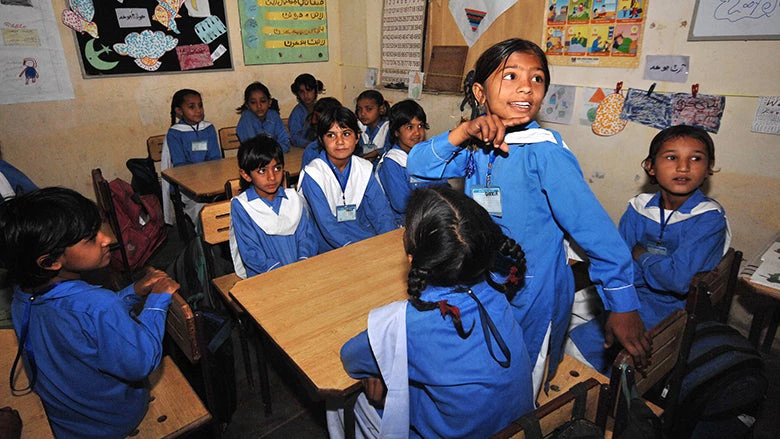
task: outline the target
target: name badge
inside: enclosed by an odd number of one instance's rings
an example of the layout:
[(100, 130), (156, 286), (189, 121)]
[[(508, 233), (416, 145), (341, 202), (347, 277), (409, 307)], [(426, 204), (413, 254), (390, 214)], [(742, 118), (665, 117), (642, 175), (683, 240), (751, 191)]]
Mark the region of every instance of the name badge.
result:
[(472, 189), (472, 198), (486, 210), (491, 216), (502, 217), (501, 191), (499, 187), (491, 187), (477, 186)]
[(413, 176), (409, 176), (409, 183), (413, 185), (416, 185), (424, 182), (424, 180), (419, 179)]
[(208, 149), (208, 142), (204, 140), (200, 140), (202, 141), (193, 141), (192, 144), (192, 151), (207, 151)]
[(377, 149), (377, 145), (376, 145), (372, 143), (368, 143), (363, 145), (363, 152), (364, 154), (370, 152), (371, 152)]
[(665, 256), (669, 253), (667, 249), (662, 242), (658, 242), (654, 243), (649, 241), (646, 248), (648, 252), (655, 255)]
[(342, 222), (352, 221), (356, 220), (356, 209), (357, 211), (356, 205), (352, 204), (348, 204), (350, 205), (345, 205), (337, 206), (336, 210), (337, 222), (341, 223)]

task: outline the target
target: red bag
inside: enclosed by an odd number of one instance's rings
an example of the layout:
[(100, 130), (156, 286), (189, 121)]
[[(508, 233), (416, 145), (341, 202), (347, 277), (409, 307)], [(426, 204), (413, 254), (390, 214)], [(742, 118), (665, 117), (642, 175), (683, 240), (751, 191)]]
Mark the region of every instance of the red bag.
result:
[[(159, 199), (153, 195), (137, 195), (129, 183), (119, 178), (109, 182), (109, 186), (119, 225), (121, 236), (131, 270), (135, 271), (143, 266), (152, 254), (167, 239), (167, 232)], [(121, 252), (113, 252), (112, 257), (112, 266), (122, 271), (123, 267)]]

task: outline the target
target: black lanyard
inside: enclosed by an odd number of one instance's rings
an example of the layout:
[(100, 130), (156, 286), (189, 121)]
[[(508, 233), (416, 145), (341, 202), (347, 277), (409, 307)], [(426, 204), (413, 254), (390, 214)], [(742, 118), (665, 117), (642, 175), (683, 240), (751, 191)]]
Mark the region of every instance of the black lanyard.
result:
[[(492, 320), (483, 306), (471, 289), (468, 289), (467, 294), (477, 303), (484, 337), (491, 356), (498, 364), (505, 368), (509, 368), (511, 361), (511, 353), (507, 345)], [(503, 355), (505, 356), (506, 360), (499, 360), (494, 353), (492, 339), (495, 339)]]

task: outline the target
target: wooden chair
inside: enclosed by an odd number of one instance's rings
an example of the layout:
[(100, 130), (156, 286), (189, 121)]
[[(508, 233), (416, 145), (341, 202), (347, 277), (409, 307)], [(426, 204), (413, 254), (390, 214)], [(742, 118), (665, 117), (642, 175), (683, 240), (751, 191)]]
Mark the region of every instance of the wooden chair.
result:
[[(211, 280), (212, 291), (221, 299), (240, 326), (240, 339), (248, 384), (250, 388), (254, 388), (254, 381), (248, 349), (247, 339), (250, 327), (246, 313), (232, 298), (229, 293), (230, 289), (241, 279), (233, 272), (219, 277), (215, 277), (212, 247), (225, 244), (229, 241), (230, 216), (230, 200), (207, 204), (200, 212), (202, 236), (202, 242), (206, 259), (207, 274)], [(267, 365), (262, 354), (262, 342), (259, 338), (256, 346), (257, 362), (260, 372), (261, 390), (266, 413), (271, 414), (270, 386), (268, 382)], [(227, 181), (226, 188), (231, 182)]]
[[(523, 426), (528, 424), (528, 416), (537, 417), (542, 436), (547, 436), (558, 427), (575, 417), (576, 393), (572, 389), (551, 400), (537, 409), (533, 412), (514, 421), (508, 426), (491, 437), (495, 439), (525, 439), (526, 433)], [(577, 384), (585, 389), (586, 395), (584, 413), (583, 417), (595, 423), (599, 398), (604, 388), (594, 377)], [(535, 424), (531, 418), (530, 423)]]
[[(743, 253), (730, 247), (719, 263), (713, 270), (696, 274), (691, 284), (691, 291), (697, 292), (701, 291), (701, 294), (689, 294), (686, 304), (686, 311), (690, 314), (695, 314), (699, 320), (713, 320), (723, 323), (727, 323), (733, 298), (736, 288), (740, 265), (743, 257)], [(703, 291), (699, 288), (704, 283)]]
[(105, 179), (100, 168), (96, 168), (91, 171), (92, 181), (96, 202), (104, 221), (108, 222), (116, 240), (116, 244), (111, 244), (111, 249), (115, 250), (117, 246), (121, 254), (122, 266), (122, 271), (129, 276), (133, 274), (128, 259), (124, 242), (121, 234), (121, 230), (112, 197), (108, 182)]
[(152, 161), (157, 162), (161, 161), (163, 145), (165, 140), (166, 135), (165, 134), (161, 135), (150, 136), (147, 140), (147, 146), (148, 156)]
[(225, 151), (236, 150), (240, 147), (240, 141), (237, 136), (235, 126), (230, 127), (225, 127), (218, 130), (219, 137), (219, 141), (222, 153), (223, 159), (225, 156)]
[(225, 184), (225, 195), (228, 201), (234, 196), (238, 195), (241, 191), (240, 184), (240, 178), (236, 178), (228, 180)]

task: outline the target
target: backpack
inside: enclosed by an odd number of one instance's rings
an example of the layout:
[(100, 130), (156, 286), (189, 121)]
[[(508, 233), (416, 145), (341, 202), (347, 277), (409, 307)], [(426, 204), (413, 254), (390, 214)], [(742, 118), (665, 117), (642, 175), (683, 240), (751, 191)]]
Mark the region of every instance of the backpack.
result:
[[(153, 195), (140, 195), (136, 194), (130, 184), (120, 179), (116, 179), (108, 183), (116, 214), (130, 269), (135, 271), (144, 265), (157, 248), (164, 243), (167, 237), (167, 229), (164, 223), (161, 205), (158, 199)], [(112, 266), (120, 270), (124, 268), (120, 252), (113, 252), (112, 257)]]
[(737, 330), (719, 322), (705, 321), (696, 326), (694, 339), (690, 351), (678, 398), (678, 410), (673, 431), (681, 437), (690, 437), (699, 422), (724, 421), (742, 414), (755, 415), (765, 396), (768, 382), (763, 372), (763, 364), (760, 354)]
[(162, 200), (162, 191), (160, 181), (152, 159), (148, 158), (133, 158), (126, 161), (126, 166), (132, 175), (131, 184), (134, 191), (141, 195), (154, 195), (160, 200)]

